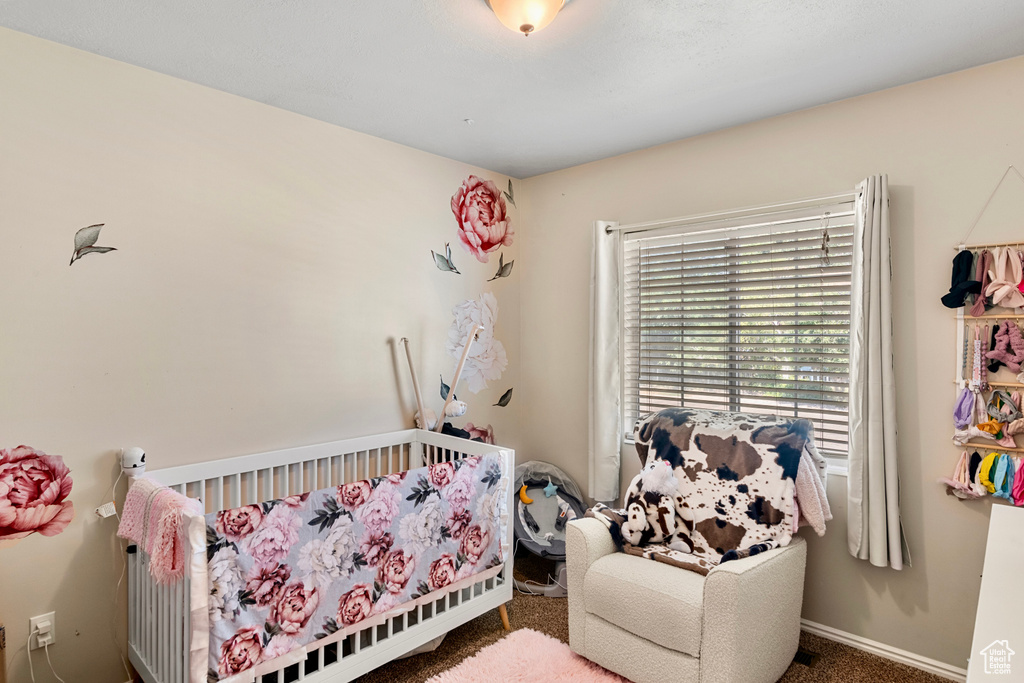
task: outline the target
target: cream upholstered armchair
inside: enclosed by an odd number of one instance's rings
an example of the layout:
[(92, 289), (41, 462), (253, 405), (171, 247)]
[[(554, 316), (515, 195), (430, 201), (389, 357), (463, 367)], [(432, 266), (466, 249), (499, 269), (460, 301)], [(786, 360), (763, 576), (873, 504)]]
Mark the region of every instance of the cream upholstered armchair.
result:
[(778, 680), (788, 668), (798, 647), (806, 552), (806, 542), (796, 537), (788, 546), (716, 566), (707, 576), (662, 563), (616, 551), (608, 529), (598, 520), (586, 518), (571, 522), (567, 529), (567, 553), (570, 648), (576, 653), (637, 683), (770, 683)]

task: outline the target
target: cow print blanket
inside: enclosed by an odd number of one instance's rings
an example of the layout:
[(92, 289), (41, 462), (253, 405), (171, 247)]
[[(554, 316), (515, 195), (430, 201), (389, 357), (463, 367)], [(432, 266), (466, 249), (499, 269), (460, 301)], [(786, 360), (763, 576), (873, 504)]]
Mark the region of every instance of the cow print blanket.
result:
[(603, 522), (623, 551), (705, 574), (719, 563), (759, 553), (789, 543), (792, 537), (795, 481), (801, 457), (820, 458), (814, 448), (813, 427), (808, 420), (771, 416), (675, 408), (654, 413), (638, 423), (634, 431), (637, 450), (644, 467), (627, 489), (624, 509), (617, 510), (598, 504), (586, 514)]

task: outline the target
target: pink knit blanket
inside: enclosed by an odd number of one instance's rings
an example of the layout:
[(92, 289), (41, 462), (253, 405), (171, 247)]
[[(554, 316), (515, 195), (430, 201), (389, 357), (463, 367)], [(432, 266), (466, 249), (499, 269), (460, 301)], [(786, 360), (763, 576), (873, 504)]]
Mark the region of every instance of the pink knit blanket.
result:
[(185, 533), (182, 522), (183, 513), (202, 515), (204, 511), (200, 501), (188, 498), (147, 478), (136, 478), (129, 489), (117, 535), (142, 547), (150, 557), (150, 573), (158, 583), (165, 584), (176, 582), (183, 577), (186, 565), (185, 550)]

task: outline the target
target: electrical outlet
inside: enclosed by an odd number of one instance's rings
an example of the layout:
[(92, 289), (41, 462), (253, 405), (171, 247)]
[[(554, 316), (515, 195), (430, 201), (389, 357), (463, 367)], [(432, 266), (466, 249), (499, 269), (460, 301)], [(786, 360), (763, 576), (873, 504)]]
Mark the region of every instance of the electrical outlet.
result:
[(30, 649), (39, 649), (49, 645), (54, 645), (56, 642), (55, 611), (30, 618), (30, 636), (31, 644)]

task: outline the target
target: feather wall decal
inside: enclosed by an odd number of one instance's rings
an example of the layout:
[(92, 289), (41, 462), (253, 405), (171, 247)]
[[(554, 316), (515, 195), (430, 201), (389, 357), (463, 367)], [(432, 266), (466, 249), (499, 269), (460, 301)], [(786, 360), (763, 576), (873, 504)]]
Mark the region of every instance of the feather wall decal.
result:
[(507, 191), (502, 191), (508, 202), (515, 206), (516, 206), (514, 198), (514, 192), (512, 182), (510, 178), (508, 182), (508, 187)]
[(110, 247), (100, 247), (94, 246), (98, 239), (101, 229), (106, 224), (95, 224), (81, 229), (77, 231), (74, 240), (74, 245), (75, 249), (71, 260), (69, 266), (89, 253), (106, 253), (117, 249)]
[(488, 280), (488, 282), (495, 280), (495, 279), (508, 277), (511, 273), (514, 265), (514, 259), (508, 264), (504, 264), (503, 259), (503, 253), (499, 255), (499, 268), (495, 276)]
[[(440, 392), (442, 400), (447, 400), (450, 391), (450, 387), (444, 381), (442, 376), (440, 387)], [(453, 396), (453, 400), (457, 401), (457, 396)]]
[(513, 388), (510, 388), (502, 395), (497, 403), (492, 405), (499, 407), (506, 407), (512, 399)]
[(431, 251), (435, 264), (440, 271), (447, 272), (452, 272), (456, 274), (461, 274), (457, 269), (452, 261), (450, 244), (446, 242), (445, 249), (445, 254), (443, 255)]

